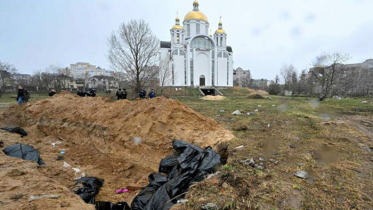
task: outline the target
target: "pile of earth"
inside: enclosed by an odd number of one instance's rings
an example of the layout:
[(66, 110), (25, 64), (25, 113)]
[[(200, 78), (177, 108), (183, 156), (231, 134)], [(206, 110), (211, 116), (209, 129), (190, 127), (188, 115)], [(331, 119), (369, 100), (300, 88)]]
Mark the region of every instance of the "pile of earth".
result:
[[(16, 143), (22, 143), (31, 145), (40, 152), (42, 158), (45, 162), (45, 166), (34, 170), (28, 178), (19, 177), (19, 186), (39, 182), (41, 178), (45, 177), (60, 185), (61, 189), (71, 189), (74, 183), (74, 179), (82, 175), (97, 177), (106, 180), (95, 200), (117, 202), (122, 201), (131, 202), (138, 191), (120, 194), (115, 194), (116, 189), (125, 188), (129, 186), (146, 186), (148, 174), (157, 171), (161, 159), (172, 153), (172, 139), (182, 139), (203, 148), (207, 146), (216, 146), (221, 143), (233, 139), (233, 134), (215, 121), (196, 112), (177, 101), (160, 97), (150, 100), (140, 100), (132, 102), (126, 100), (112, 101), (100, 97), (92, 98), (83, 98), (67, 93), (62, 93), (47, 99), (9, 108), (1, 115), (0, 126), (22, 126), (28, 133), (27, 137), (21, 138), (13, 134), (3, 134), (14, 136), (4, 141), (4, 146)], [(0, 184), (0, 189), (7, 189), (4, 195), (7, 200), (22, 188), (3, 188), (8, 177), (4, 172), (0, 178), (4, 184)], [(41, 187), (38, 191), (33, 191), (33, 195), (42, 194), (46, 190)], [(75, 200), (61, 202), (57, 199), (61, 206), (74, 203)], [(30, 203), (25, 196), (16, 201), (22, 203)], [(66, 153), (63, 156), (64, 160), (56, 160), (62, 150)], [(15, 169), (20, 170), (16, 164), (8, 163)], [(79, 168), (81, 173), (75, 173), (72, 168)], [(32, 193), (22, 189), (23, 193), (28, 195)], [(61, 192), (61, 199), (67, 199)], [(67, 195), (75, 199), (76, 195)], [(6, 157), (11, 161), (15, 158)], [(85, 208), (76, 209), (88, 209), (92, 206)]]
[(200, 99), (205, 100), (213, 101), (218, 100), (222, 100), (226, 99), (226, 97), (218, 95), (216, 96), (208, 95), (203, 97)]

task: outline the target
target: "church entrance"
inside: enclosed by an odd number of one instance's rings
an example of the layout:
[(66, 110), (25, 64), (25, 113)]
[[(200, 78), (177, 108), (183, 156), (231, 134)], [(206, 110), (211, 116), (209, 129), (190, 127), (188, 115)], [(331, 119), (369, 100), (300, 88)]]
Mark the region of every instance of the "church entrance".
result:
[(199, 86), (205, 86), (205, 76), (203, 75), (200, 76)]

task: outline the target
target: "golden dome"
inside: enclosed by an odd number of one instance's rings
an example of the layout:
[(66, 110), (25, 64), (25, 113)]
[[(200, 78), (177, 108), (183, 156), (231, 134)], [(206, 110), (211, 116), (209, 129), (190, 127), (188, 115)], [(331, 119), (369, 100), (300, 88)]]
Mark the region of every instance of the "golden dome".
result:
[(174, 29), (178, 29), (182, 30), (184, 28), (180, 25), (175, 25), (171, 28)]
[(208, 22), (208, 19), (207, 18), (202, 12), (198, 11), (192, 11), (190, 12), (185, 16), (184, 20), (202, 20)]
[(218, 29), (218, 31), (217, 29), (215, 33), (220, 34), (226, 33), (224, 29)]

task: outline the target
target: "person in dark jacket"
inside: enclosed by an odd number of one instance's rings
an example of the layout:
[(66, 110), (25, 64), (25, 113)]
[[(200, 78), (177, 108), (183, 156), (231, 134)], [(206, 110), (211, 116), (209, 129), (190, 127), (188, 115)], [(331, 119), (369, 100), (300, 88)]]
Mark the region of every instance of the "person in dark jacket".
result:
[(51, 97), (55, 95), (56, 93), (55, 89), (51, 89), (48, 95)]
[(146, 90), (144, 89), (141, 91), (140, 91), (139, 95), (140, 99), (145, 99), (146, 95)]
[(117, 100), (119, 100), (123, 98), (123, 93), (122, 89), (118, 89), (117, 93), (116, 91)]
[(24, 93), (24, 88), (22, 86), (18, 86), (18, 88), (17, 99), (16, 99), (18, 104), (21, 105), (23, 103), (25, 94)]
[(151, 99), (155, 98), (155, 93), (153, 89), (151, 89), (151, 91), (149, 93), (149, 98)]
[(85, 97), (86, 95), (86, 94), (83, 90), (79, 89), (78, 88), (77, 95), (81, 97)]

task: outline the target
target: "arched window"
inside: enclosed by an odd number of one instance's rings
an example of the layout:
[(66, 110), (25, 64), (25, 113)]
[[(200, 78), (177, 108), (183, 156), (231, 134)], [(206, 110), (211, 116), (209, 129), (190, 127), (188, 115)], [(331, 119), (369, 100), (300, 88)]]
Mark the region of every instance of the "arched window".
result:
[(211, 49), (213, 48), (213, 44), (211, 40), (209, 38), (205, 37), (196, 37), (196, 38), (192, 40), (191, 47), (192, 48), (196, 48)]

